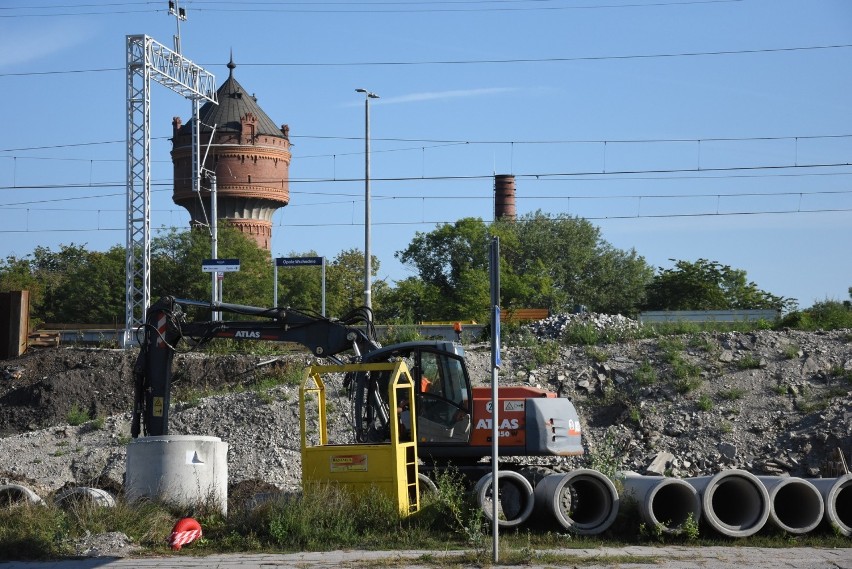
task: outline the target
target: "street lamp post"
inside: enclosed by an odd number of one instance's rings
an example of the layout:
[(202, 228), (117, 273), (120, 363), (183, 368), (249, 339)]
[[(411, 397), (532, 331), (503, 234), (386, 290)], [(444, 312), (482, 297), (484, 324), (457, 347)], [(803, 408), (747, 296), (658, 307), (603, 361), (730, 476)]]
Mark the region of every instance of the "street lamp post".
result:
[(371, 308), (372, 310), (371, 293), (371, 242), (370, 199), (370, 111), (370, 99), (376, 99), (380, 97), (376, 94), (359, 87), (356, 92), (365, 94), (365, 245), (364, 282), (365, 306), (370, 309), (369, 316), (372, 319)]

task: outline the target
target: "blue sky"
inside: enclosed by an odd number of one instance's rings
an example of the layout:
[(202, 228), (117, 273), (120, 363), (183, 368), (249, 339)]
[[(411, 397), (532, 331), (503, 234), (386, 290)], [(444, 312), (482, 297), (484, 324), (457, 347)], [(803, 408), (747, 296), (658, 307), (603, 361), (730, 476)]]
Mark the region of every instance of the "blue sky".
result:
[[(380, 94), (371, 105), (372, 251), (380, 263), (379, 277), (393, 281), (414, 274), (393, 258), (416, 234), (465, 216), (493, 219), (493, 173), (516, 175), (518, 213), (542, 211), (588, 217), (614, 247), (637, 250), (653, 267), (672, 267), (671, 259), (709, 259), (744, 270), (763, 290), (797, 299), (803, 308), (825, 298), (846, 299), (852, 282), (852, 163), (852, 3), (845, 0), (477, 0), (352, 2), (200, 1), (182, 2), (189, 15), (181, 27), (183, 54), (225, 81), (230, 50), (237, 65), (235, 76), (277, 124), (289, 124), (293, 150), (290, 205), (274, 216), (273, 255), (284, 256), (312, 251), (331, 258), (342, 250), (364, 246), (364, 102), (356, 87)], [(176, 27), (165, 0), (1, 1), (0, 9), (0, 241), (0, 257), (26, 255), (36, 247), (75, 243), (101, 250), (125, 242), (125, 36), (143, 33), (170, 47)], [(152, 227), (187, 227), (189, 216), (171, 201), (170, 133), (172, 116), (189, 120), (191, 103), (156, 83), (152, 91)]]

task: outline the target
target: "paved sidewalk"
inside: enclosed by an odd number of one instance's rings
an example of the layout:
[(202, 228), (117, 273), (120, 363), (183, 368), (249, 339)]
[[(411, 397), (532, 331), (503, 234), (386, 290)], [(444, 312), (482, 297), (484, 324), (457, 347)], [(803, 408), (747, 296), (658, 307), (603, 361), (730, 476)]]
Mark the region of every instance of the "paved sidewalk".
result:
[[(592, 569), (616, 567), (623, 569), (648, 569), (653, 566), (666, 569), (719, 569), (732, 567), (778, 569), (852, 569), (852, 547), (842, 549), (798, 548), (698, 547), (674, 546), (660, 547), (634, 546), (636, 547), (550, 550), (541, 553), (555, 556), (516, 566), (525, 569), (547, 569), (559, 566)], [(109, 557), (39, 562), (0, 562), (0, 569), (162, 569), (168, 568), (259, 569), (283, 568), (306, 569), (340, 569), (350, 567), (379, 567), (418, 568), (461, 566), (444, 559), (458, 556), (461, 552), (409, 551), (353, 551), (311, 552), (288, 554), (224, 554), (199, 557), (186, 552), (166, 557), (114, 558)]]

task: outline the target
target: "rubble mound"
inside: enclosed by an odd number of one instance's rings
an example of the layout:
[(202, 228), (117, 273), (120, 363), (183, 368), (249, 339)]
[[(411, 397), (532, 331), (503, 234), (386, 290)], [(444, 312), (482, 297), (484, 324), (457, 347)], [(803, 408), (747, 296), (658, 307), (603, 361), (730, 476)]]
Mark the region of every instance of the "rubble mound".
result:
[[(586, 457), (526, 457), (528, 463), (562, 470), (601, 466), (679, 476), (705, 476), (734, 466), (762, 475), (833, 476), (834, 454), (839, 448), (847, 457), (852, 449), (852, 331), (812, 332), (762, 330), (746, 333), (701, 333), (582, 346), (554, 342), (555, 349), (541, 350), (541, 346), (504, 348), (498, 378), (501, 386), (532, 385), (553, 391), (572, 400), (582, 419)], [(97, 487), (119, 494), (122, 486), (132, 404), (134, 351), (52, 347), (0, 364), (0, 481), (30, 484), (42, 497), (70, 485)], [(306, 366), (312, 358), (304, 352), (274, 356), (177, 354), (169, 433), (217, 436), (229, 444), (229, 480), (236, 496), (242, 488), (297, 489), (301, 478), (298, 387), (291, 379), (269, 388), (263, 380), (278, 366)], [(466, 353), (474, 385), (491, 382), (490, 353), (485, 346), (467, 346)], [(329, 383), (330, 408), (344, 419), (349, 410), (340, 385)], [(562, 315), (537, 323), (541, 340), (557, 337)], [(68, 425), (68, 412), (74, 405), (87, 411), (92, 420), (79, 425)], [(346, 420), (339, 420), (328, 435), (332, 441), (346, 441)], [(610, 317), (612, 325), (633, 326), (632, 320)], [(584, 322), (602, 322), (601, 316), (580, 315)]]

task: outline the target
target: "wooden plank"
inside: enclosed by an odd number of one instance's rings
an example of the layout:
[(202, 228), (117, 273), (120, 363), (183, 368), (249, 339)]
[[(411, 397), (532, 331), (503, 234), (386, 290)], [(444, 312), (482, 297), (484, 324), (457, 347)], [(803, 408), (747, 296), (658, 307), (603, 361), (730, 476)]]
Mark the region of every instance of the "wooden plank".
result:
[(549, 317), (549, 309), (537, 308), (520, 308), (501, 311), (500, 318), (501, 322), (514, 322), (540, 320)]

